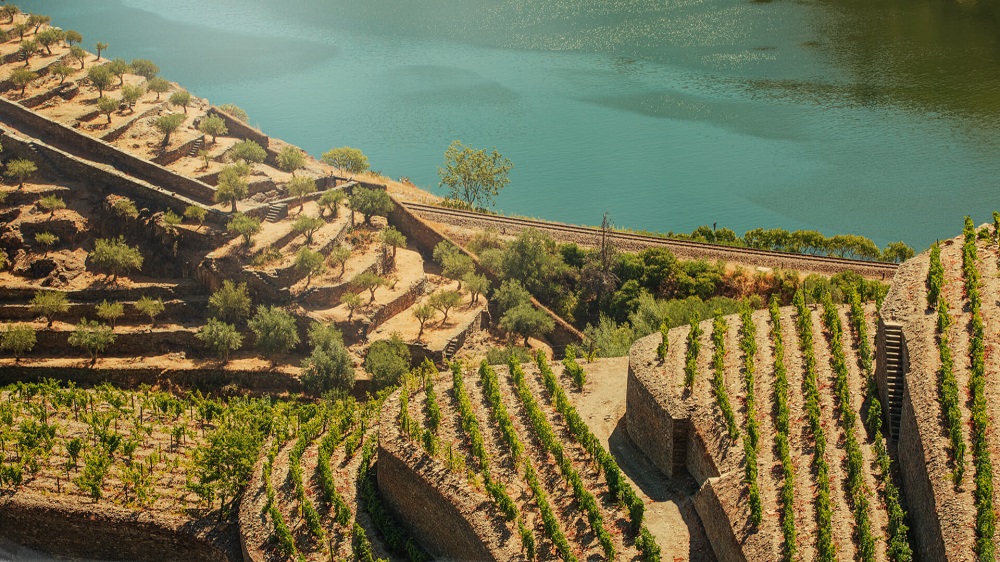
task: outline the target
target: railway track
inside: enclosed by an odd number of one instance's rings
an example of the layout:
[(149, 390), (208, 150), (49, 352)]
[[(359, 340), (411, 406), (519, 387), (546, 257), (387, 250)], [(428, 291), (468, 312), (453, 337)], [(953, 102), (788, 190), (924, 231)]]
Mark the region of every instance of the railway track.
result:
[[(680, 258), (695, 259), (720, 260), (756, 267), (765, 267), (773, 269), (791, 269), (831, 274), (847, 271), (853, 271), (870, 278), (888, 280), (895, 274), (899, 264), (737, 247), (613, 231), (610, 235), (620, 248), (633, 251), (653, 247), (666, 247)], [(412, 202), (399, 202), (411, 212), (442, 222), (462, 226), (493, 226), (508, 234), (530, 228), (546, 231), (563, 240), (592, 245), (595, 239), (601, 235), (601, 230), (595, 227), (579, 226), (547, 221), (491, 215)]]

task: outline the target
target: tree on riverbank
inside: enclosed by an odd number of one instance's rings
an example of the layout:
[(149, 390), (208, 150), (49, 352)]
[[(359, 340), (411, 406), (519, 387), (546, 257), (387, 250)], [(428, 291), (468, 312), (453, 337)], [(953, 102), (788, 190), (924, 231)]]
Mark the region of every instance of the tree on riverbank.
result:
[(26, 88), (30, 83), (39, 78), (37, 73), (27, 69), (18, 67), (12, 70), (9, 76), (9, 80), (16, 87), (20, 88), (20, 94), (23, 98), (25, 94)]
[(512, 162), (503, 156), (494, 148), (491, 154), (484, 150), (468, 147), (456, 140), (448, 148), (445, 153), (445, 165), (437, 171), (441, 179), (440, 185), (449, 189), (449, 198), (461, 201), (473, 208), (492, 206), (497, 195), (510, 181), (508, 175), (513, 166)]
[(165, 147), (169, 145), (171, 134), (177, 130), (185, 120), (185, 116), (181, 114), (171, 114), (158, 117), (154, 123), (155, 127), (165, 136), (161, 145)]
[(369, 162), (367, 156), (365, 156), (359, 148), (345, 147), (334, 148), (322, 154), (321, 159), (326, 164), (353, 174), (359, 174), (365, 171), (369, 168)]
[(216, 201), (220, 203), (231, 203), (233, 213), (237, 213), (237, 201), (247, 197), (249, 194), (249, 187), (246, 179), (249, 174), (249, 166), (243, 163), (239, 163), (225, 167), (218, 176), (218, 184), (215, 196)]

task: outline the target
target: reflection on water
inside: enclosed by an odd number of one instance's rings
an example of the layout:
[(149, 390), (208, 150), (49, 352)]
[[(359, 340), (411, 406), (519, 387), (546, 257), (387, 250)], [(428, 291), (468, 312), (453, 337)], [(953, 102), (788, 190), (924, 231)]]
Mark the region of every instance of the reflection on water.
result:
[(680, 231), (715, 222), (742, 231), (757, 227), (814, 228), (826, 233), (857, 232), (884, 244), (900, 238), (920, 247), (959, 231), (964, 213), (984, 222), (1000, 201), (995, 179), (1000, 176), (1000, 39), (997, 3), (971, 0), (782, 0), (425, 0), (421, 2), (324, 0), (73, 0), (21, 0), (23, 10), (46, 13), (84, 33), (85, 43), (110, 42), (112, 56), (153, 58), (168, 77), (217, 103), (234, 102), (248, 110), (254, 124), (317, 155), (333, 146), (360, 146), (377, 169), (434, 190), (444, 149), (455, 138), (475, 146), (496, 147), (515, 163), (511, 184), (497, 200), (505, 211), (581, 223), (598, 223), (606, 210), (619, 226)]

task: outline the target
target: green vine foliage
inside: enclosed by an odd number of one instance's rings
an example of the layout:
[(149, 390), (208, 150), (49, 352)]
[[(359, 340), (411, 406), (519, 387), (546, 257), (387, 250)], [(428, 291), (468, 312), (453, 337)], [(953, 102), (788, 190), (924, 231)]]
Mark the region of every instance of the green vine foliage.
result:
[(775, 441), (782, 467), (783, 481), (781, 492), (781, 520), (783, 539), (782, 550), (784, 561), (789, 562), (794, 559), (797, 552), (796, 539), (794, 496), (794, 465), (791, 457), (789, 440), (790, 422), (789, 399), (788, 395), (789, 387), (784, 359), (784, 350), (783, 333), (778, 299), (775, 295), (770, 302), (769, 310), (771, 323), (770, 336), (774, 346), (774, 373), (775, 381), (773, 398), (776, 432)]

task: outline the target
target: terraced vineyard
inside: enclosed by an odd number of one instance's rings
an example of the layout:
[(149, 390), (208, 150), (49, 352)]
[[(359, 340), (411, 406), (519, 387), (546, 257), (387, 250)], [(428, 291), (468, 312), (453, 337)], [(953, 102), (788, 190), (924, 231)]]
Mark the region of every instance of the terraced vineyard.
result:
[[(849, 295), (851, 306), (835, 306), (826, 294), (820, 303), (806, 304), (804, 293), (798, 292), (793, 307), (778, 308), (776, 301), (765, 311), (744, 310), (739, 316), (721, 317), (700, 323), (693, 339), (690, 326), (671, 330), (664, 361), (655, 354), (663, 339), (658, 333), (643, 339), (633, 347), (630, 360), (628, 426), (632, 438), (666, 473), (677, 475), (681, 468), (692, 474), (701, 487), (694, 502), (719, 559), (776, 560), (909, 560), (911, 556), (899, 502), (899, 493), (879, 422), (881, 418), (873, 380), (873, 305), (862, 305), (857, 295)], [(873, 408), (871, 428), (862, 424)]]

